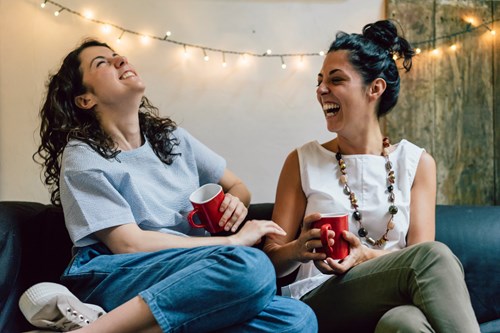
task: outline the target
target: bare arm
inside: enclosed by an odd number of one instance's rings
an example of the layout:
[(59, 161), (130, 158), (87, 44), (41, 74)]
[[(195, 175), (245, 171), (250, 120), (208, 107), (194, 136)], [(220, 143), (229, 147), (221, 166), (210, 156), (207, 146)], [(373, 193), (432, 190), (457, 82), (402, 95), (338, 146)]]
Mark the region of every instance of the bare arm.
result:
[(235, 232), (242, 223), (248, 212), (247, 208), (250, 204), (251, 194), (246, 186), (234, 173), (227, 169), (225, 169), (224, 173), (219, 182), (226, 194), (224, 200), (221, 205), (220, 210), (225, 212), (221, 218), (220, 224), (227, 231)]
[[(319, 229), (315, 232), (310, 229), (310, 224), (306, 223), (301, 227), (304, 216), (306, 205), (306, 198), (302, 190), (297, 151), (293, 151), (287, 158), (281, 172), (278, 183), (275, 203), (273, 213), (273, 220), (286, 231), (286, 235), (271, 235), (267, 238), (264, 246), (264, 250), (268, 255), (275, 266), (278, 278), (292, 273), (299, 266), (300, 262), (305, 262), (314, 259), (322, 260), (326, 257), (324, 254), (308, 252), (304, 245), (308, 241), (320, 243), (319, 237)], [(311, 241), (312, 237), (319, 240)], [(296, 237), (300, 230), (300, 237)]]
[(227, 237), (187, 237), (174, 235), (155, 231), (147, 231), (143, 230), (135, 223), (131, 223), (105, 229), (96, 232), (95, 235), (101, 241), (115, 254), (122, 253), (151, 252), (171, 248), (190, 248), (202, 246), (219, 245), (234, 245), (251, 246), (263, 236), (269, 234), (284, 234), (284, 231), (272, 221), (248, 221), (238, 233)]
[(431, 241), (435, 239), (435, 216), (436, 194), (436, 167), (435, 162), (431, 155), (424, 152), (420, 158), (411, 192), (410, 221), (410, 225), (406, 244), (411, 245), (427, 241)]

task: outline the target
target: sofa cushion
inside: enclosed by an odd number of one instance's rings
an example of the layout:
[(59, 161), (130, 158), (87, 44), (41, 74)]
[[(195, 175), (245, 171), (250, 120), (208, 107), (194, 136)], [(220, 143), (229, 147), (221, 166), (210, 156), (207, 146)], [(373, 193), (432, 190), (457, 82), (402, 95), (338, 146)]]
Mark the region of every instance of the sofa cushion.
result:
[(445, 243), (461, 261), (465, 271), (465, 278), (477, 319), (481, 323), (500, 318), (500, 208), (496, 206), (451, 206), (437, 205), (436, 210), (436, 240)]

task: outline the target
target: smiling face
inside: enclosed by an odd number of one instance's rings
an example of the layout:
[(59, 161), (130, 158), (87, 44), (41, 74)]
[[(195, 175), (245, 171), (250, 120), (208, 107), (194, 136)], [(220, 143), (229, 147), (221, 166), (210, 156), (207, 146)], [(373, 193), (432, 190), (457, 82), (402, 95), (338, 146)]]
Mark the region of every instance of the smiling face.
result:
[(145, 88), (144, 84), (133, 67), (128, 62), (126, 58), (117, 54), (112, 50), (103, 46), (93, 46), (85, 49), (81, 52), (79, 57), (81, 62), (80, 68), (83, 78), (83, 84), (87, 91), (86, 93), (77, 97), (76, 101), (79, 106), (85, 109), (89, 109), (95, 106), (102, 109), (107, 106), (111, 106), (131, 101), (140, 101), (143, 95)]
[(368, 96), (368, 87), (364, 84), (361, 76), (351, 64), (348, 58), (348, 51), (335, 51), (327, 54), (318, 77), (317, 98), (322, 107), (327, 123), (327, 127), (329, 131), (338, 133), (347, 130), (355, 130), (360, 128), (363, 123), (368, 123), (375, 117), (375, 113), (371, 109)]

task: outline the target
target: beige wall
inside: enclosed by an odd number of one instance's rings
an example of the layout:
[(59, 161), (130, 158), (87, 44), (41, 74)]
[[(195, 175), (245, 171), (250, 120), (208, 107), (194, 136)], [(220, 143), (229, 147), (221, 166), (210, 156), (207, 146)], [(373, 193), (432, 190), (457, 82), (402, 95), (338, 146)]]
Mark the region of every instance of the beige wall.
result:
[[(249, 66), (238, 66), (236, 56), (227, 55), (228, 68), (221, 68), (221, 54), (210, 54), (211, 60), (205, 64), (200, 50), (195, 50), (188, 61), (181, 57), (181, 47), (156, 40), (144, 47), (135, 36), (126, 34), (120, 47), (114, 41), (119, 32), (115, 31), (108, 35), (101, 33), (101, 26), (65, 12), (56, 18), (52, 13), (57, 8), (50, 4), (41, 10), (39, 0), (0, 0), (0, 200), (30, 200), (48, 202), (48, 194), (40, 179), (40, 170), (30, 158), (37, 145), (37, 114), (42, 98), (47, 74), (57, 68), (63, 56), (85, 36), (94, 36), (110, 43), (118, 52), (127, 56), (141, 74), (148, 88), (146, 94), (165, 116), (169, 116), (227, 159), (229, 168), (245, 180), (253, 193), (253, 202), (273, 201), (275, 188), (281, 166), (287, 154), (294, 148), (310, 140), (326, 141), (331, 135), (325, 130), (321, 112), (315, 100), (315, 80), (322, 60), (319, 56), (305, 58), (305, 68), (297, 69), (297, 59), (285, 58), (288, 68), (282, 71), (279, 59), (250, 58)], [(63, 5), (80, 12), (88, 8), (94, 11), (96, 18), (136, 31), (160, 35), (167, 29), (173, 30), (172, 39), (222, 49), (263, 52), (269, 47), (276, 53), (314, 52), (327, 48), (337, 30), (360, 32), (363, 24), (383, 18), (383, 0), (282, 1), (278, 0), (193, 0), (173, 1), (149, 0), (145, 1), (117, 0), (57, 0)]]

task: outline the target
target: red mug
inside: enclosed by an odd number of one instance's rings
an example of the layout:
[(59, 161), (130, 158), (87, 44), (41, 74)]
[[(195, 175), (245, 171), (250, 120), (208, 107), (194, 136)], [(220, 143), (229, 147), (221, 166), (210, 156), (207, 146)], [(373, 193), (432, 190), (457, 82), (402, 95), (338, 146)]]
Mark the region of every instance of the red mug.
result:
[[(193, 228), (204, 228), (209, 232), (213, 234), (223, 231), (224, 227), (219, 225), (219, 222), (223, 214), (219, 209), (224, 199), (225, 195), (221, 186), (217, 184), (210, 183), (202, 186), (192, 193), (189, 198), (194, 208), (187, 216), (188, 221)], [(195, 215), (197, 216), (200, 223), (196, 223), (194, 219)]]
[[(313, 222), (313, 228), (321, 229), (321, 240), (323, 247), (321, 248), (317, 248), (316, 251), (326, 253), (328, 257), (335, 259), (344, 259), (349, 253), (349, 243), (342, 237), (342, 233), (344, 230), (348, 230), (348, 214), (322, 214), (320, 220)], [(332, 230), (335, 232), (334, 241), (334, 245), (330, 246), (328, 242), (328, 230)]]

